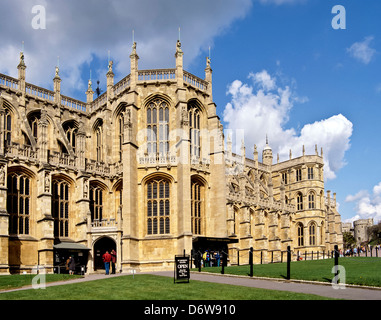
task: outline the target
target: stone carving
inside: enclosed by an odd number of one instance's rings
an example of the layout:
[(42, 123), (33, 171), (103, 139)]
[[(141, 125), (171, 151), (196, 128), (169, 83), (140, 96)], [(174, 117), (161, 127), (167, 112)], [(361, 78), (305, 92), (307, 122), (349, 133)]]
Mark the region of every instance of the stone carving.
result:
[(51, 174), (47, 173), (45, 175), (45, 192), (49, 192), (50, 190), (50, 175)]

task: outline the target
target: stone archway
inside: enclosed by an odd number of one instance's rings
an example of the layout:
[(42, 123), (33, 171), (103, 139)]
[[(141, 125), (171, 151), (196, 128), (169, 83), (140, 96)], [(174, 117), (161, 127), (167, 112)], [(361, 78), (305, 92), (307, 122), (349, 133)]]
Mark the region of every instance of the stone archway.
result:
[(112, 250), (116, 250), (116, 244), (114, 240), (112, 238), (108, 237), (101, 237), (95, 242), (93, 247), (94, 251), (94, 271), (100, 270), (104, 270), (105, 269), (104, 264), (102, 258), (103, 255), (107, 250), (110, 254)]

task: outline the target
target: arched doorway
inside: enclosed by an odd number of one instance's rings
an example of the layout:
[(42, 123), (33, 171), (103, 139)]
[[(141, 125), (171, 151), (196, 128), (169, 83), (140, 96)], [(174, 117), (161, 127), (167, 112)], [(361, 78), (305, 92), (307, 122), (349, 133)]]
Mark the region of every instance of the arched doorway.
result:
[(104, 264), (102, 258), (103, 255), (107, 250), (110, 254), (112, 250), (116, 250), (116, 244), (114, 240), (108, 237), (103, 237), (99, 239), (94, 243), (94, 271), (99, 270), (103, 270), (105, 269)]

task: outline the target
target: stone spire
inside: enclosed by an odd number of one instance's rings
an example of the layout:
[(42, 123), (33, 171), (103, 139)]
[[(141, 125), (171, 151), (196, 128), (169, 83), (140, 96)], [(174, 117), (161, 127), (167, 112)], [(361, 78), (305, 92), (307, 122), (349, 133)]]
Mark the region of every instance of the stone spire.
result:
[(263, 164), (268, 165), (272, 165), (273, 163), (273, 157), (272, 150), (268, 143), (268, 137), (266, 134), (266, 144), (263, 150), (262, 156), (262, 160)]
[(254, 157), (254, 161), (256, 161), (257, 163), (258, 159), (258, 152), (257, 147), (258, 146), (254, 145), (254, 154), (253, 152)]
[(183, 86), (183, 52), (181, 48), (181, 44), (180, 39), (177, 40), (175, 57), (176, 59), (176, 74), (177, 84), (179, 88), (182, 88)]
[(205, 77), (205, 81), (208, 83), (207, 92), (209, 97), (208, 98), (209, 101), (213, 101), (212, 88), (212, 73), (210, 51), (210, 46), (209, 49), (209, 55), (206, 59)]
[(59, 105), (61, 104), (61, 79), (59, 75), (59, 56), (57, 60), (57, 65), (55, 68), (55, 77), (53, 78), (54, 86), (55, 97), (54, 98), (56, 104)]
[(88, 88), (86, 92), (87, 99), (87, 103), (89, 103), (93, 102), (93, 98), (94, 92), (92, 88), (92, 84), (91, 69), (90, 71), (90, 77), (88, 81)]
[(25, 89), (26, 71), (26, 65), (24, 59), (24, 49), (22, 49), (22, 50), (20, 53), (20, 60), (19, 64), (17, 68), (18, 68), (19, 89), (23, 95), (24, 93), (25, 95)]
[(229, 133), (227, 137), (227, 151), (228, 159), (231, 159), (232, 155), (232, 145), (231, 134)]
[(113, 89), (114, 83), (113, 62), (110, 58), (110, 53), (109, 51), (108, 64), (108, 71), (106, 75), (107, 79), (107, 97), (109, 102), (113, 97), (113, 93), (114, 93)]
[(136, 84), (138, 80), (138, 64), (139, 56), (138, 56), (136, 48), (137, 48), (137, 43), (134, 41), (133, 40), (132, 51), (130, 55), (130, 83), (132, 88), (135, 87)]
[(243, 138), (241, 141), (241, 155), (243, 160), (244, 160), (246, 156), (246, 152), (244, 140)]

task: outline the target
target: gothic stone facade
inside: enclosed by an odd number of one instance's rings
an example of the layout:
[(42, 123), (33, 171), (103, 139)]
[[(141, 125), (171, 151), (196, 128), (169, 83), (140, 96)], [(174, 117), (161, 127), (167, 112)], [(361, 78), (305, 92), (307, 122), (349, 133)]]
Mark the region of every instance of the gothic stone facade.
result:
[(100, 252), (98, 245), (107, 239), (117, 251), (117, 269), (125, 272), (131, 269), (146, 270), (173, 268), (174, 255), (191, 252), (195, 238), (236, 239), (228, 246), (230, 263), (237, 263), (237, 252), (246, 253), (251, 247), (277, 259), (289, 244), (293, 250), (331, 250), (335, 244), (342, 245), (340, 217), (335, 208), (335, 201), (324, 195), (322, 155), (308, 155), (273, 165), (271, 148), (265, 147), (262, 164), (255, 150), (253, 161), (245, 157), (244, 147), (241, 155), (232, 154), (230, 143), (225, 151), (223, 129), (217, 114), (212, 95), (212, 72), (208, 58), (203, 80), (183, 70), (183, 52), (178, 41), (175, 55), (176, 69), (139, 70), (135, 42), (130, 56), (131, 70), (129, 75), (115, 85), (112, 61), (107, 74), (107, 91), (94, 100), (91, 79), (88, 87), (86, 103), (61, 95), (59, 71), (56, 67), (53, 92), (25, 82), (26, 66), (21, 52), (18, 79), (0, 74), (0, 273), (30, 272), (35, 265), (43, 265), (50, 273), (59, 259), (55, 250), (57, 244), (73, 244), (87, 249), (80, 254), (86, 257), (88, 273), (97, 269)]

